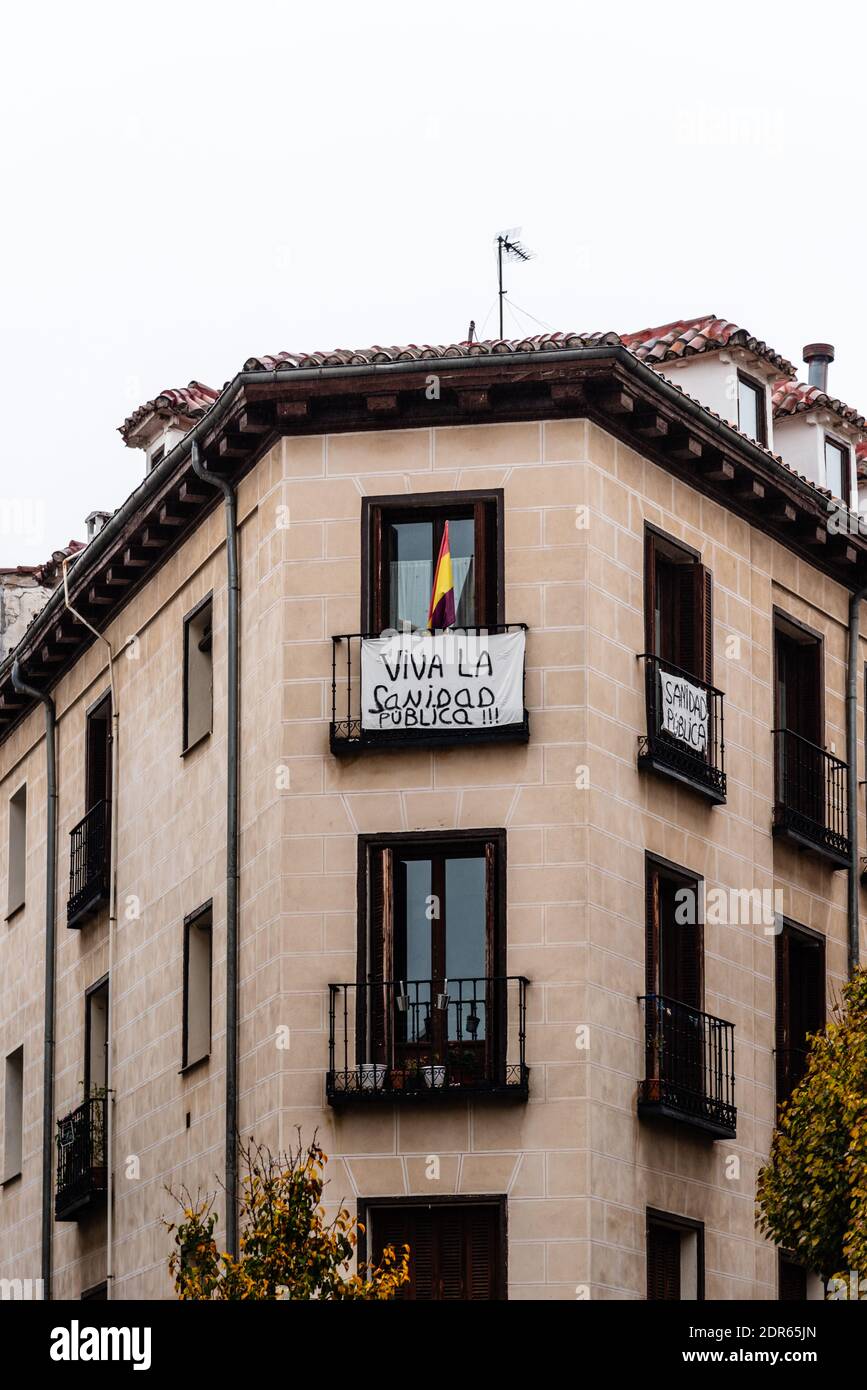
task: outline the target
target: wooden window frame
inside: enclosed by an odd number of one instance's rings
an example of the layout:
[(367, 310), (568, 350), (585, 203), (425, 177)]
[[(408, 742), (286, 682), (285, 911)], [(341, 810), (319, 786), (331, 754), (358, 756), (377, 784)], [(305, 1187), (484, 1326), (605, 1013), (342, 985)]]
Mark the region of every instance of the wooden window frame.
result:
[[(828, 1005), (828, 986), (827, 939), (824, 934), (788, 917), (782, 917), (782, 930), (775, 936), (774, 965), (775, 1074), (774, 1079), (775, 1102), (778, 1106), (788, 1100), (791, 1090), (781, 1097), (779, 1084), (780, 1072), (776, 1057), (784, 1027), (791, 1028), (791, 1001), (788, 990), (789, 977), (787, 943), (794, 936), (818, 945), (821, 968), (821, 1020), (818, 1031), (827, 1027)], [(791, 1044), (791, 1038), (787, 1033), (787, 1042)]]
[[(697, 1238), (696, 1263), (696, 1299), (679, 1300), (683, 1302), (705, 1301), (705, 1226), (703, 1221), (681, 1216), (647, 1206), (645, 1214), (645, 1254), (647, 1258), (649, 1230), (652, 1225), (661, 1226), (679, 1231), (681, 1235), (694, 1233)], [(644, 1295), (647, 1301), (657, 1301), (648, 1299), (647, 1281)]]
[(823, 461), (826, 475), (825, 484), (829, 491), (827, 460), (827, 451), (829, 447), (838, 451), (841, 457), (841, 482), (844, 494), (838, 498), (848, 509), (851, 505), (852, 485), (852, 470), (851, 447), (826, 431), (823, 438)]
[(508, 1197), (503, 1194), (451, 1195), (444, 1194), (431, 1196), (383, 1197), (358, 1197), (357, 1202), (357, 1217), (363, 1229), (359, 1231), (357, 1251), (358, 1263), (363, 1264), (368, 1258), (368, 1231), (370, 1227), (370, 1214), (377, 1210), (427, 1207), (492, 1206), (498, 1209), (498, 1258), (496, 1266), (496, 1301), (503, 1301), (508, 1299)]
[(714, 667), (713, 616), (713, 575), (709, 568), (704, 565), (699, 551), (646, 520), (644, 530), (644, 592), (645, 654), (663, 659), (657, 649), (655, 626), (657, 555), (669, 550), (684, 558), (679, 559), (669, 556), (672, 562), (694, 570), (694, 630), (699, 650), (696, 654), (696, 663), (700, 668), (700, 674), (694, 673), (694, 678), (713, 686)]
[[(181, 756), (185, 756), (210, 737), (213, 731), (213, 590), (184, 615), (182, 622), (182, 639), (183, 649), (182, 660), (183, 678)], [(188, 741), (190, 675), (189, 648), (190, 625), (207, 606), (211, 606), (211, 685), (209, 726), (192, 743)]]
[(773, 716), (775, 728), (780, 728), (780, 711), (777, 704), (778, 692), (778, 666), (777, 633), (806, 645), (816, 644), (817, 649), (816, 659), (817, 671), (817, 717), (818, 733), (817, 746), (824, 748), (825, 744), (825, 643), (824, 634), (776, 605), (772, 606), (773, 668)]
[[(767, 392), (763, 383), (742, 370), (738, 370), (737, 375), (739, 386), (743, 385), (753, 390), (757, 398), (757, 433), (755, 437), (757, 442), (764, 446), (768, 444), (767, 415)], [(744, 433), (740, 418), (740, 388), (738, 394), (738, 428)]]
[[(209, 1061), (213, 1044), (213, 901), (208, 900), (185, 917), (183, 924), (183, 970), (182, 993), (182, 1042), (180, 1075), (184, 1075), (203, 1065)], [(208, 986), (209, 1045), (207, 1052), (188, 1062), (189, 1036), (189, 949), (190, 933), (193, 928), (199, 926), (203, 917), (209, 918), (210, 946), (210, 968), (208, 974)]]
[(667, 877), (684, 879), (697, 885), (698, 919), (696, 923), (698, 956), (697, 967), (699, 1003), (696, 1007), (699, 1012), (704, 1012), (705, 988), (704, 895), (704, 876), (651, 852), (645, 852), (645, 979), (646, 993), (662, 996), (660, 972), (659, 913), (651, 908), (651, 885), (654, 875), (661, 871)]
[[(25, 1045), (21, 1043), (3, 1056), (3, 1133), (2, 1176), (0, 1186), (5, 1186), (20, 1178), (23, 1172), (24, 1156), (25, 1060)], [(18, 1113), (16, 1117), (17, 1133), (17, 1166), (10, 1167), (9, 1140), (10, 1126), (9, 1104), (9, 1062), (20, 1054), (20, 1094), (18, 1098)]]
[[(27, 874), (26, 870), (27, 854), (27, 809), (28, 805), (27, 782), (23, 781), (8, 798), (7, 857), (7, 897), (5, 921), (9, 922), (26, 906)], [(18, 891), (13, 895), (13, 882)]]
[[(85, 710), (85, 814), (89, 813), (101, 800), (110, 806), (113, 800), (114, 789), (112, 781), (113, 770), (112, 764), (113, 716), (111, 691), (109, 687)], [(106, 752), (105, 791), (102, 797), (93, 798), (91, 794), (93, 773), (91, 747), (93, 722), (106, 722)], [(107, 712), (102, 715), (103, 708)]]
[[(91, 1011), (93, 996), (105, 988), (107, 1005), (106, 1020), (106, 1028), (107, 1046), (111, 1046), (111, 1039), (109, 1034), (110, 1020), (110, 1001), (108, 994), (110, 987), (110, 974), (106, 973), (85, 989), (84, 1000), (84, 1075), (83, 1088), (85, 1101), (90, 1097), (92, 1056), (91, 1055)], [(108, 1076), (108, 1061), (106, 1057), (106, 1072)]]
[(490, 582), (495, 584), (495, 593), (487, 598), (488, 612), (476, 613), (476, 626), (499, 625), (505, 623), (504, 590), (504, 489), (495, 489), (383, 495), (362, 498), (361, 521), (361, 632), (384, 631), (388, 624), (383, 620), (384, 589), (380, 578), (383, 565), (383, 518), (389, 515), (417, 516), (424, 521), (423, 514), (472, 509), (478, 518), (483, 507), (491, 518), (482, 532), (484, 551), (484, 568)]

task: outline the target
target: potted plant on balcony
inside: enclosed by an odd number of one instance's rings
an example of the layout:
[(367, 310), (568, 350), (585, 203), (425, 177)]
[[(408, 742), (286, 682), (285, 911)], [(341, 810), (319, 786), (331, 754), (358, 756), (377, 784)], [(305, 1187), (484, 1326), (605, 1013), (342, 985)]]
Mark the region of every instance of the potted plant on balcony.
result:
[(365, 1091), (375, 1091), (379, 1092), (384, 1090), (388, 1069), (384, 1063), (375, 1063), (370, 1061), (360, 1064), (359, 1069), (359, 1077), (361, 1089)]
[(438, 1089), (444, 1087), (446, 1083), (447, 1067), (443, 1064), (433, 1062), (420, 1068), (424, 1084), (429, 1089)]
[(479, 1055), (473, 1048), (457, 1046), (449, 1047), (448, 1062), (449, 1085), (454, 1086), (465, 1086), (475, 1084), (479, 1078)]

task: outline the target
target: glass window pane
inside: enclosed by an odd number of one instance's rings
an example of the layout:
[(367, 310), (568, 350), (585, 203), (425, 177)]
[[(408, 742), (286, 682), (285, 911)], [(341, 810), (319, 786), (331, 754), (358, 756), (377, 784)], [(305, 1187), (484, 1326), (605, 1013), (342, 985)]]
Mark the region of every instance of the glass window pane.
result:
[(826, 485), (835, 497), (844, 499), (844, 452), (841, 447), (826, 439), (825, 448), (826, 474)]
[(446, 973), (449, 983), (448, 1037), (480, 1041), (486, 1036), (486, 862), (484, 856), (447, 858), (445, 868), (446, 923)]
[(430, 998), (432, 923), (428, 916), (428, 901), (432, 892), (432, 865), (430, 859), (400, 860), (400, 868), (405, 877), (405, 922), (396, 924), (397, 930), (402, 933), (405, 945), (406, 983), (408, 998), (405, 1037), (408, 1041), (419, 1042), (431, 1038)]
[(758, 392), (751, 384), (739, 379), (738, 385), (739, 395), (739, 427), (741, 431), (753, 439), (759, 440), (759, 422), (760, 418)]
[(476, 622), (475, 609), (475, 575), (474, 570), (475, 528), (473, 519), (449, 519), (449, 535), (455, 595), (456, 626), (461, 627), (473, 626)]
[(390, 558), (388, 627), (401, 630), (408, 624), (411, 629), (424, 629), (427, 623), (433, 580), (433, 526), (431, 521), (404, 523), (392, 523), (389, 529), (389, 550)]

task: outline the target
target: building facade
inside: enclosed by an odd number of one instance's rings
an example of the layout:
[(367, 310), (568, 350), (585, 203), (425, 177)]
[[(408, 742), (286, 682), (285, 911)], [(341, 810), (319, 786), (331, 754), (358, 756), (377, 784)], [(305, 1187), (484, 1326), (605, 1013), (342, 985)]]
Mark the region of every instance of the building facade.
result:
[[(127, 421), (126, 436), (149, 454), (146, 480), (81, 553), (0, 669), (0, 880), (8, 913), (0, 931), (0, 1054), (5, 1065), (0, 1277), (37, 1280), (49, 1269), (52, 1297), (171, 1298), (168, 1189), (218, 1190), (235, 1134), (282, 1149), (316, 1134), (329, 1157), (327, 1197), (363, 1217), (365, 1255), (405, 1238), (413, 1249), (412, 1298), (769, 1299), (816, 1293), (815, 1282), (755, 1231), (755, 1175), (768, 1152), (777, 1105), (802, 1073), (807, 1033), (821, 1027), (859, 953), (847, 889), (865, 834), (863, 796), (851, 818), (848, 777), (858, 778), (846, 717), (850, 596), (867, 580), (867, 547), (856, 522), (860, 417), (743, 330), (711, 318), (642, 333), (251, 360), (223, 392), (166, 393)], [(437, 639), (422, 635), (447, 523), (459, 644), (435, 666)], [(44, 694), (56, 711), (57, 895), (50, 912), (47, 735)], [(46, 1016), (46, 897), (54, 931), (54, 1001)], [(237, 740), (233, 734), (233, 594), (239, 611)], [(857, 742), (863, 740), (864, 641), (858, 639)], [(238, 771), (237, 876), (232, 873), (232, 767)], [(518, 707), (495, 672), (518, 662)], [(227, 536), (237, 538), (237, 588), (229, 572)], [(43, 1121), (50, 1071), (51, 1131)]]

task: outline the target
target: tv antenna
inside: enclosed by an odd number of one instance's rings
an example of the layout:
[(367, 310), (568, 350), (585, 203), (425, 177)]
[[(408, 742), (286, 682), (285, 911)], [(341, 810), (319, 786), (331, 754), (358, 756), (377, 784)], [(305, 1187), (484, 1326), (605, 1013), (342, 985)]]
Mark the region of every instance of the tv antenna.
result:
[(498, 268), (499, 333), (500, 340), (504, 337), (504, 299), (507, 292), (503, 286), (503, 264), (504, 254), (507, 259), (519, 262), (525, 262), (532, 258), (532, 254), (520, 241), (521, 227), (516, 227), (501, 233), (496, 237)]

